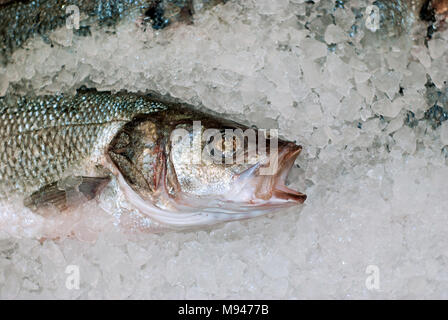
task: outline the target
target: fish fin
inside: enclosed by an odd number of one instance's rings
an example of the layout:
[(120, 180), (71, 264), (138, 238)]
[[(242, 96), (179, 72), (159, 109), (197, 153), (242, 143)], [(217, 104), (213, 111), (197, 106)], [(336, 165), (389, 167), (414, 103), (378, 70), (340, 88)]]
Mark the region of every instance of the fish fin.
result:
[(61, 180), (44, 186), (32, 194), (24, 200), (24, 205), (34, 211), (38, 211), (46, 207), (53, 207), (60, 211), (64, 211), (70, 208), (76, 207), (92, 199), (103, 190), (106, 185), (110, 182), (111, 178), (109, 177), (93, 177), (77, 176), (66, 178)]

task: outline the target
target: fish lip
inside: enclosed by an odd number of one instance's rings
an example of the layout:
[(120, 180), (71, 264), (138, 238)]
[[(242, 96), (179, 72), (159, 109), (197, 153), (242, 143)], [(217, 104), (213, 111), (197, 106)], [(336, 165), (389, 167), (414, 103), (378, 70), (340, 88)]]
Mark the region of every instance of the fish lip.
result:
[(279, 186), (276, 186), (273, 192), (273, 196), (277, 197), (276, 198), (285, 200), (293, 202), (299, 204), (303, 204), (306, 199), (307, 199), (307, 195), (289, 188), (283, 185)]
[(289, 142), (283, 147), (284, 151), (282, 152), (281, 161), (282, 169), (278, 171), (283, 172), (287, 170), (287, 174), (289, 172), (292, 166), (300, 153), (302, 149), (302, 146), (294, 144), (295, 143)]
[(294, 204), (303, 204), (307, 197), (306, 195), (290, 188), (285, 185), (286, 179), (291, 170), (294, 163), (300, 153), (303, 147), (292, 142), (287, 142), (283, 147), (280, 162), (280, 168), (275, 178), (275, 182), (272, 193), (272, 196), (280, 199), (292, 202)]

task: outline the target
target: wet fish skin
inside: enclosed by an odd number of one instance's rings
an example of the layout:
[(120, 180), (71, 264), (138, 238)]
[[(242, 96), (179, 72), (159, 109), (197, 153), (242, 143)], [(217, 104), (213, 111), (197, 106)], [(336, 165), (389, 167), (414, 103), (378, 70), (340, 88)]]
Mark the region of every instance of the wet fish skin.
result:
[[(79, 35), (89, 35), (91, 26), (112, 27), (116, 25), (126, 17), (140, 18), (144, 24), (148, 23), (155, 29), (161, 29), (173, 22), (177, 21), (191, 23), (194, 10), (192, 0), (33, 0), (0, 1), (0, 62), (4, 64), (8, 63), (9, 57), (16, 49), (22, 46), (29, 39), (35, 36), (41, 36), (48, 42), (48, 34), (57, 28), (65, 26), (68, 15), (66, 11), (67, 6), (76, 5), (80, 12), (80, 29), (72, 31)], [(206, 9), (228, 0), (200, 0), (198, 3), (202, 9)]]
[(61, 179), (66, 171), (71, 168), (80, 167), (81, 172), (86, 162), (92, 162), (95, 158), (102, 154), (115, 133), (138, 113), (150, 114), (166, 109), (164, 105), (150, 101), (141, 96), (130, 94), (122, 94), (112, 95), (108, 93), (86, 92), (71, 96), (47, 96), (32, 98), (21, 97), (16, 101), (9, 101), (5, 98), (0, 98), (0, 185), (3, 192), (16, 191), (26, 192), (33, 191), (44, 185)]
[(84, 26), (88, 26), (93, 23), (113, 25), (133, 10), (143, 11), (150, 5), (151, 1), (133, 0), (117, 0), (107, 1), (101, 0), (97, 1), (85, 0), (68, 1), (66, 0), (35, 0), (33, 1), (14, 1), (0, 6), (0, 46), (3, 58), (25, 43), (26, 40), (36, 35), (47, 36), (48, 32), (57, 28), (65, 25), (68, 16), (66, 12), (67, 6), (75, 5), (79, 8), (81, 16), (83, 14), (88, 18), (79, 22)]

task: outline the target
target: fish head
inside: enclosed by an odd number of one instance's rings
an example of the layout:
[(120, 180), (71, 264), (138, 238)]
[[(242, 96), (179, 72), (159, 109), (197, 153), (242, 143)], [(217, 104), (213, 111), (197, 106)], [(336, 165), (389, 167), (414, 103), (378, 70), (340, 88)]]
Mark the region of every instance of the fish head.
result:
[(137, 209), (164, 224), (182, 227), (209, 224), (225, 221), (254, 217), (276, 209), (288, 207), (303, 203), (307, 196), (289, 188), (285, 184), (286, 178), (302, 148), (294, 143), (279, 139), (276, 130), (263, 130), (249, 127), (227, 120), (188, 110), (176, 111), (170, 110), (152, 117), (137, 119), (126, 126), (115, 138), (108, 152), (119, 173), (119, 183), (130, 203), (135, 205)]

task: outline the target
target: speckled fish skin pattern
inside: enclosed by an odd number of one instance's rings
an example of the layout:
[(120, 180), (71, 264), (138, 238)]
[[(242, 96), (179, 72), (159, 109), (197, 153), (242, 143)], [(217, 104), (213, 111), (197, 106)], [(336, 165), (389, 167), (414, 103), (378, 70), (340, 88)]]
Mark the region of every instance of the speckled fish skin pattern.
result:
[[(50, 42), (48, 36), (51, 31), (66, 25), (68, 17), (74, 12), (67, 10), (68, 6), (75, 6), (79, 9), (80, 19), (80, 29), (72, 31), (79, 35), (88, 35), (92, 26), (101, 26), (113, 27), (126, 17), (142, 18), (143, 22), (148, 23), (155, 29), (162, 29), (172, 22), (177, 21), (191, 22), (191, 16), (194, 10), (192, 0), (32, 0), (0, 1), (0, 62), (4, 64), (8, 63), (11, 54), (18, 48), (23, 46), (27, 40), (37, 35), (42, 36), (45, 41)], [(227, 0), (200, 0), (201, 8), (209, 8)]]
[(66, 10), (68, 6), (73, 5), (78, 6), (81, 16), (85, 16), (84, 22), (88, 25), (95, 22), (102, 24), (113, 25), (133, 10), (138, 10), (142, 12), (151, 5), (151, 0), (142, 1), (140, 0), (114, 0), (110, 1), (100, 0), (96, 1), (88, 0), (36, 0), (32, 1), (13, 1), (0, 6), (0, 43), (1, 53), (4, 60), (6, 55), (24, 44), (26, 40), (36, 35), (40, 35), (45, 36), (50, 31), (65, 25), (67, 19), (71, 12), (67, 14)]
[(147, 97), (130, 94), (116, 94), (91, 92), (77, 94), (73, 96), (45, 96), (34, 98), (20, 98), (14, 101), (0, 98), (0, 189), (3, 195), (12, 191), (31, 192), (42, 186), (60, 179), (72, 167), (90, 161), (95, 155), (102, 154), (119, 129), (138, 114), (150, 114), (166, 109), (164, 105), (152, 101)]

